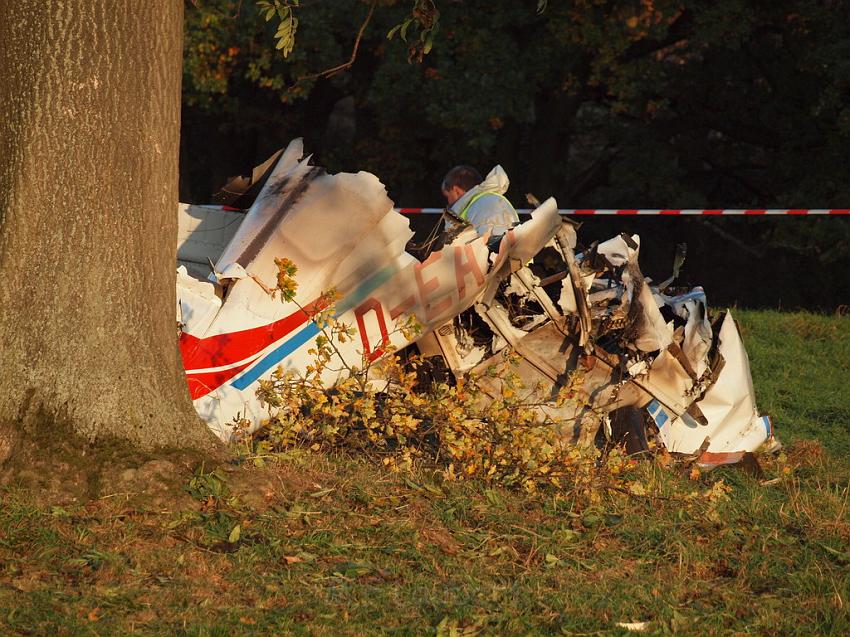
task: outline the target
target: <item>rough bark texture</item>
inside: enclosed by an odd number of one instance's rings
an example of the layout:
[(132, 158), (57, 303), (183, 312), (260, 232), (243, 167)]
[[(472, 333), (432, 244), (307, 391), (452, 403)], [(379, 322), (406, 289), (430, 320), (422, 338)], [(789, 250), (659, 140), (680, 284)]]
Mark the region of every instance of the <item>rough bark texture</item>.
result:
[(189, 401), (176, 343), (175, 286), (176, 221), (183, 0), (120, 1), (108, 0), (1, 0), (0, 13), (0, 269), (0, 462), (13, 451), (15, 440), (74, 431), (86, 439), (116, 438), (146, 449), (171, 446), (210, 448), (212, 439)]

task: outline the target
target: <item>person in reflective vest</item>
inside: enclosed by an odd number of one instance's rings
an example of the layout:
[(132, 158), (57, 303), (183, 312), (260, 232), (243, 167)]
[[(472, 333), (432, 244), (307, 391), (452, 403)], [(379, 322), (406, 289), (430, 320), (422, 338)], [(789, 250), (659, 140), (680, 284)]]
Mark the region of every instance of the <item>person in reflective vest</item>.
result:
[(447, 207), (450, 212), (472, 225), (478, 234), (482, 235), (489, 231), (492, 236), (502, 235), (520, 220), (514, 207), (504, 195), (509, 186), (509, 179), (501, 166), (496, 165), (483, 180), (478, 170), (470, 166), (461, 165), (453, 168), (447, 173), (442, 183), (442, 192), (447, 202)]

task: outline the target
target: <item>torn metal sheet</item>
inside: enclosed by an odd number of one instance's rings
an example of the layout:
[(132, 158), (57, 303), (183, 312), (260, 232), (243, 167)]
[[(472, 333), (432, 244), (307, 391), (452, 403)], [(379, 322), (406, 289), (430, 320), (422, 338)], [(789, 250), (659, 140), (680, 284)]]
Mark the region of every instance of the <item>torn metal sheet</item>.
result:
[(709, 467), (740, 461), (746, 452), (750, 452), (771, 441), (773, 434), (773, 426), (769, 416), (759, 414), (754, 399), (754, 393), (748, 358), (737, 326), (730, 312), (726, 312), (720, 320), (717, 351), (724, 363), (712, 385), (697, 403), (705, 420), (704, 425), (697, 422), (687, 413), (675, 418), (656, 400), (646, 408), (657, 425), (660, 439), (670, 451), (691, 454), (701, 451), (698, 461), (701, 465)]
[(224, 209), (219, 206), (211, 206), (180, 204), (178, 211), (178, 241), (177, 256), (178, 264), (185, 267), (189, 275), (199, 279), (205, 279), (211, 273), (212, 265), (220, 256), (230, 242), (246, 216), (245, 211)]
[[(191, 396), (200, 415), (223, 440), (231, 439), (237, 419), (247, 419), (256, 429), (268, 414), (256, 396), (257, 384), (280, 367), (298, 372), (307, 368), (319, 329), (311, 319), (329, 289), (337, 291), (336, 318), (356, 329), (355, 340), (338, 344), (340, 355), (348, 361), (377, 360), (389, 350), (418, 346), (422, 355), (441, 358), (455, 376), (474, 375), (486, 395), (497, 398), (501, 391), (500, 369), (508, 365), (502, 351), (509, 347), (519, 355), (518, 374), (535, 395), (540, 419), (553, 424), (577, 444), (592, 444), (607, 414), (622, 409), (639, 410), (670, 452), (697, 454), (704, 467), (731, 462), (773, 440), (771, 421), (757, 412), (747, 357), (736, 326), (728, 312), (712, 325), (703, 289), (675, 290), (671, 287), (685, 254), (679, 246), (671, 278), (656, 287), (639, 269), (640, 237), (622, 235), (578, 253), (575, 225), (560, 218), (556, 202), (550, 198), (501, 237), (479, 236), (471, 226), (457, 234), (449, 244), (420, 261), (404, 250), (412, 234), (407, 220), (395, 210), (380, 180), (368, 173), (330, 175), (309, 162), (298, 139), (262, 168), (263, 180), (248, 213), (195, 206), (181, 206), (178, 290), (181, 348)], [(297, 265), (297, 296), (288, 303), (272, 297), (278, 271), (275, 260), (284, 256)], [(578, 373), (588, 400), (556, 406), (555, 396)], [(409, 315), (423, 328), (413, 344), (397, 326)], [(326, 369), (324, 381), (331, 385), (341, 372)]]

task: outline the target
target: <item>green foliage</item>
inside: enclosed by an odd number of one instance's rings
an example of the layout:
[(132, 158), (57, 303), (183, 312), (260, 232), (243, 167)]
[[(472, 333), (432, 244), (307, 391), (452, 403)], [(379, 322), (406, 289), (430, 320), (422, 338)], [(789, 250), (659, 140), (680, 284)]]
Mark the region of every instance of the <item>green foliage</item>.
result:
[[(186, 38), (184, 48), (184, 103), (217, 111), (232, 98), (247, 99), (251, 92), (258, 90), (261, 95), (275, 97), (278, 103), (291, 103), (306, 99), (319, 77), (349, 57), (358, 30), (352, 19), (365, 4), (370, 6), (360, 27), (366, 30), (377, 1), (350, 0), (336, 3), (309, 3), (304, 7), (299, 0), (261, 0), (248, 4), (233, 0), (211, 0), (186, 10)], [(406, 14), (395, 0), (381, 4), (382, 28), (390, 21), (404, 17), (395, 28), (390, 29), (390, 35), (397, 33), (407, 42), (410, 34), (408, 58), (421, 60), (430, 50), (439, 27), (439, 13), (432, 0), (415, 0)], [(370, 29), (367, 38), (376, 36), (374, 29)], [(302, 44), (296, 47), (296, 31)]]
[(279, 22), (274, 37), (276, 41), (275, 49), (280, 51), (285, 59), (292, 51), (295, 44), (295, 36), (298, 24), (298, 20), (295, 16), (293, 8), (299, 6), (300, 0), (257, 0), (256, 4), (264, 15), (265, 21), (268, 22), (276, 16)]
[(276, 291), (280, 292), (282, 302), (288, 302), (293, 301), (297, 290), (297, 284), (294, 277), (297, 272), (297, 266), (290, 260), (286, 258), (275, 258), (275, 264), (278, 268)]
[(770, 228), (764, 242), (771, 247), (785, 250), (802, 255), (820, 264), (841, 268), (850, 256), (850, 223), (844, 223), (838, 222), (834, 219), (810, 219), (803, 232), (800, 227), (787, 224), (776, 225)]
[[(216, 113), (227, 113), (238, 108), (240, 101), (256, 99), (265, 100), (268, 108), (279, 108), (280, 104), (304, 99), (315, 84), (314, 80), (299, 82), (299, 78), (336, 64), (349, 53), (345, 50), (350, 46), (337, 39), (336, 34), (350, 27), (349, 15), (336, 14), (328, 3), (319, 3), (315, 6), (301, 7), (299, 2), (284, 0), (244, 3), (231, 0), (211, 0), (198, 7), (189, 7), (185, 14), (184, 71), (184, 103)], [(295, 47), (296, 30), (301, 44)]]
[(224, 478), (220, 471), (216, 470), (206, 473), (201, 466), (196, 473), (189, 481), (186, 488), (187, 493), (193, 497), (200, 500), (211, 500), (216, 501), (226, 496), (227, 492)]
[[(438, 466), (445, 480), (479, 478), (498, 484), (533, 490), (544, 484), (557, 487), (567, 486), (590, 494), (593, 488), (598, 451), (576, 445), (560, 424), (535, 409), (544, 393), (524, 386), (516, 370), (519, 358), (505, 353), (507, 365), (498, 369), (502, 394), (494, 399), (481, 389), (474, 378), (428, 384), (419, 380), (419, 372), (428, 370), (428, 362), (415, 358), (401, 361), (386, 343), (381, 347), (388, 355), (376, 360), (361, 351), (358, 361), (347, 360), (338, 346), (352, 341), (357, 331), (335, 318), (335, 292), (325, 293), (312, 311), (302, 307), (321, 331), (309, 353), (316, 358), (303, 372), (278, 368), (270, 379), (259, 381), (258, 397), (269, 407), (271, 416), (255, 440), (246, 440), (248, 448), (262, 457), (298, 446), (318, 450), (340, 449), (357, 450), (397, 471), (409, 471), (419, 462)], [(561, 390), (555, 403), (559, 408), (567, 402), (588, 404), (582, 391), (583, 373), (575, 371)], [(278, 292), (292, 294), (296, 268), (288, 259), (278, 259)], [(414, 318), (399, 321), (396, 328), (410, 341), (420, 329)], [(608, 458), (608, 473), (617, 474), (626, 460), (613, 455)], [(331, 387), (325, 383), (329, 371), (336, 380)]]
[[(435, 36), (439, 29), (439, 13), (433, 0), (414, 0), (410, 16), (400, 23), (391, 28), (387, 35), (387, 40), (392, 40), (397, 33), (401, 40), (409, 44), (408, 61), (415, 60), (422, 63), (423, 57), (432, 51)], [(414, 33), (418, 31), (418, 36), (408, 40), (408, 32), (412, 25), (414, 29)]]
[[(303, 376), (278, 370), (269, 381), (263, 381), (258, 394), (270, 408), (272, 416), (253, 442), (253, 449), (262, 455), (293, 448), (308, 448), (314, 451), (340, 449), (359, 452), (393, 470), (407, 472), (419, 464), (436, 466), (445, 480), (479, 478), (493, 483), (533, 490), (542, 485), (561, 487), (567, 484), (589, 490), (594, 480), (597, 451), (574, 446), (551, 421), (539, 422), (517, 377), (505, 377), (502, 399), (490, 402), (474, 381), (458, 381), (457, 385), (435, 384), (427, 394), (418, 386), (417, 372), (423, 362), (414, 360), (404, 367), (391, 357), (374, 366), (365, 358), (361, 366), (347, 365), (349, 374), (329, 388), (320, 379), (327, 366), (341, 363), (332, 340), (319, 336), (314, 351), (318, 361)], [(336, 338), (346, 338), (349, 329), (335, 324), (327, 328)]]

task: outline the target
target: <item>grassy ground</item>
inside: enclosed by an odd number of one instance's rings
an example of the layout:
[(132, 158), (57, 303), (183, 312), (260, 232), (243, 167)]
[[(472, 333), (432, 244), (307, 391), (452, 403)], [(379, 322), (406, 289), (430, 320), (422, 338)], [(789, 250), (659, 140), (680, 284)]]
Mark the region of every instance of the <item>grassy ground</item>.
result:
[(850, 634), (850, 461), (850, 318), (740, 311), (736, 316), (744, 325), (760, 406), (772, 413), (787, 452), (778, 458), (762, 460), (763, 475), (726, 468), (704, 476), (684, 475), (661, 460), (637, 464), (626, 478), (644, 488), (627, 493), (608, 488), (589, 499), (556, 492), (527, 494), (474, 484), (441, 483), (435, 473), (395, 476), (354, 458), (292, 453), (283, 462), (261, 470), (235, 466), (197, 477), (187, 486), (192, 494), (152, 507), (128, 494), (115, 494), (77, 506), (41, 506), (32, 494), (12, 489), (4, 492), (0, 512), (0, 633), (52, 635), (410, 634), (464, 635), (487, 634), (628, 635), (620, 622), (646, 622), (646, 633), (688, 635), (735, 634), (777, 635)]

